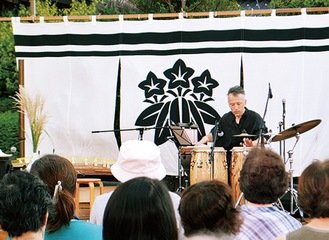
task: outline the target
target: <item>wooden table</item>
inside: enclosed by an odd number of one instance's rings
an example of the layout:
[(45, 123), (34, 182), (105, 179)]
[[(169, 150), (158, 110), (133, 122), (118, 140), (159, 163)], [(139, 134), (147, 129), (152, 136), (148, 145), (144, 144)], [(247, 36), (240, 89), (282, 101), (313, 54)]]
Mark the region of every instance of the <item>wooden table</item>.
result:
[(104, 166), (100, 164), (96, 165), (92, 164), (85, 165), (87, 164), (74, 164), (74, 166), (78, 173), (84, 176), (91, 176), (89, 175), (95, 176), (100, 175), (98, 176), (105, 175), (109, 175), (111, 176), (112, 174), (109, 166)]
[[(64, 156), (71, 161), (78, 173), (79, 174), (85, 176), (112, 176), (112, 174), (110, 168), (116, 161), (114, 160), (102, 158), (90, 158), (82, 156), (81, 156), (68, 157)], [(16, 169), (25, 168), (27, 165), (24, 158), (21, 158), (14, 161), (12, 161), (13, 168)]]

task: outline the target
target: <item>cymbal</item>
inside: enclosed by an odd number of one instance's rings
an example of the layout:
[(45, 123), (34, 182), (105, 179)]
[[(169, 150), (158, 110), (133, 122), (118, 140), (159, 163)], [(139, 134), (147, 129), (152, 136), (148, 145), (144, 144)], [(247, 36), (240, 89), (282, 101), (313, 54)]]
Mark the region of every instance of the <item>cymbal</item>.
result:
[(271, 136), (269, 137), (273, 136), (282, 135), (280, 133), (278, 134), (271, 132), (267, 132), (269, 133), (264, 133), (263, 136)]
[(246, 133), (242, 133), (238, 135), (233, 135), (233, 137), (248, 137), (246, 138), (250, 137), (253, 137), (258, 135), (253, 135)]
[(298, 124), (299, 125), (295, 125), (281, 132), (280, 135), (275, 136), (272, 140), (272, 142), (274, 142), (288, 139), (289, 138), (293, 137), (308, 131), (309, 130), (315, 127), (322, 122), (321, 121), (320, 119), (315, 119), (317, 120), (313, 120)]

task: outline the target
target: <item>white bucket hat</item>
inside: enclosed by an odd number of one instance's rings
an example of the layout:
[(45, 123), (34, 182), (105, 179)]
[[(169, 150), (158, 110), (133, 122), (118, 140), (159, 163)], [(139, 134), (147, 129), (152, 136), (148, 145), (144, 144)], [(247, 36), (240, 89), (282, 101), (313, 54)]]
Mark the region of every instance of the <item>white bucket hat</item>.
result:
[(145, 140), (130, 140), (123, 143), (120, 149), (118, 157), (118, 161), (112, 165), (111, 170), (114, 177), (121, 182), (124, 182), (137, 177), (148, 177), (154, 179), (162, 180), (166, 176), (166, 171), (164, 166), (161, 161), (160, 150), (153, 142)]

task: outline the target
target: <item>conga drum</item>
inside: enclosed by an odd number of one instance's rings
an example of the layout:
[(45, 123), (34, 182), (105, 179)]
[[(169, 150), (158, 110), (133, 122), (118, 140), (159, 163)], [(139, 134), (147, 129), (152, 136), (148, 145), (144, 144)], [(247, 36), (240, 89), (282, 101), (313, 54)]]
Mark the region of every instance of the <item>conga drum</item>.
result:
[[(191, 152), (190, 178), (190, 185), (194, 184), (201, 181), (208, 180), (212, 180), (212, 165), (210, 161), (210, 154), (211, 150), (209, 146), (200, 146), (196, 147), (195, 146)], [(214, 147), (214, 178), (228, 184), (228, 174), (226, 158), (226, 150), (221, 147)]]
[[(232, 192), (233, 198), (235, 202), (236, 204), (241, 194), (240, 185), (239, 178), (240, 180), (240, 172), (241, 170), (246, 156), (252, 147), (233, 147), (231, 151), (232, 151), (231, 165), (230, 168), (230, 177)], [(241, 204), (245, 203), (244, 202), (244, 198), (242, 197), (240, 201)]]

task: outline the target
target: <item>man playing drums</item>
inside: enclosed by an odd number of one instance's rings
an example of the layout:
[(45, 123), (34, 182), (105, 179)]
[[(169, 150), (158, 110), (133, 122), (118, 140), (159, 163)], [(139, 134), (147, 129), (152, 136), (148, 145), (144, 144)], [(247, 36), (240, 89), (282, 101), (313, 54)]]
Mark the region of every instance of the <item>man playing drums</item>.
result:
[[(245, 147), (251, 147), (261, 143), (258, 137), (260, 133), (260, 129), (262, 129), (262, 133), (267, 133), (267, 128), (262, 118), (259, 114), (254, 111), (248, 109), (246, 106), (247, 101), (245, 97), (245, 92), (243, 88), (239, 86), (234, 86), (228, 90), (227, 94), (229, 107), (230, 107), (231, 111), (223, 115), (221, 119), (219, 119), (218, 126), (218, 131), (217, 140), (215, 144), (216, 147), (223, 147), (227, 152), (227, 165), (228, 169), (230, 169), (232, 153), (231, 152), (232, 148), (243, 145), (243, 142)], [(216, 127), (213, 127), (210, 133), (203, 137), (196, 145), (200, 145), (205, 144), (208, 142), (213, 142)], [(246, 137), (242, 136), (246, 133)], [(243, 137), (238, 137), (236, 135), (239, 135)]]

